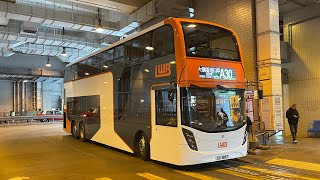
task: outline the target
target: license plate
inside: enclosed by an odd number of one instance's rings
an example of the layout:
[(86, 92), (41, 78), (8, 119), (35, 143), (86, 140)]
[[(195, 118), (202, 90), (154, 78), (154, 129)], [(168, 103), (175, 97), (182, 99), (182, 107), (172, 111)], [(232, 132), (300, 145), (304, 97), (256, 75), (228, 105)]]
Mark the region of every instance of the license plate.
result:
[(229, 158), (229, 155), (224, 155), (220, 156), (217, 156), (217, 160), (224, 160)]

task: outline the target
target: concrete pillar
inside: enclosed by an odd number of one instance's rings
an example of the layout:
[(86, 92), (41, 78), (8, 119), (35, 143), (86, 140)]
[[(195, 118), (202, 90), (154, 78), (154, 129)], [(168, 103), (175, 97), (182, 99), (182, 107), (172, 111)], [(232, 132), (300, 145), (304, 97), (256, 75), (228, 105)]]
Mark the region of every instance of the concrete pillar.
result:
[(21, 107), (20, 109), (21, 101), (20, 96), (21, 98), (20, 93), (20, 81), (17, 82), (17, 88), (16, 86), (17, 92), (17, 103), (16, 108), (17, 106), (16, 113), (17, 111), (19, 115), (21, 112)]
[(257, 0), (256, 2), (257, 46), (257, 56), (258, 76), (259, 80), (263, 85), (264, 97), (261, 101), (261, 119), (265, 124), (266, 130), (283, 130), (282, 107), (282, 96), (281, 73), (281, 69), (279, 27), (279, 13), (278, 0)]
[(13, 84), (13, 108), (12, 108), (15, 113), (16, 111), (16, 81), (14, 81)]
[(43, 101), (42, 94), (43, 94), (42, 91), (42, 83), (40, 82), (36, 82), (37, 85), (35, 86), (37, 87), (36, 92), (36, 98), (37, 104), (36, 102), (37, 106), (37, 112), (39, 109), (43, 110), (43, 103), (42, 99)]
[(21, 84), (21, 115), (25, 115), (25, 105), (26, 93), (25, 95), (26, 91), (26, 82), (22, 81)]

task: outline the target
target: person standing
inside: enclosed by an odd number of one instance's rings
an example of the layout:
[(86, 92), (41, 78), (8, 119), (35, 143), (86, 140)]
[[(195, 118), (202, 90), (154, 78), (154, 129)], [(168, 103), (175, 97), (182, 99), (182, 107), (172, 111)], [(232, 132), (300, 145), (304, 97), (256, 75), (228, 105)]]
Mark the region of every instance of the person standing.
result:
[(298, 143), (297, 139), (296, 141), (297, 127), (298, 129), (299, 114), (296, 108), (296, 106), (298, 105), (294, 104), (286, 111), (286, 117), (288, 120), (289, 125), (291, 133), (293, 139), (293, 143)]

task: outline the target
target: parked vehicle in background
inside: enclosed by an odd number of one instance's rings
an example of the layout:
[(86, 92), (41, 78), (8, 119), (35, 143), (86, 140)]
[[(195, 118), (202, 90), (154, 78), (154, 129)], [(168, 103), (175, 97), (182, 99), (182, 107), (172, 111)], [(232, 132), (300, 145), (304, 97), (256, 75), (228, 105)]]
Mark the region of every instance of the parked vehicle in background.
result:
[[(34, 115), (36, 116), (38, 116), (41, 118), (37, 119), (33, 119), (36, 120), (40, 120), (42, 122), (47, 122), (55, 120), (63, 120), (63, 116), (62, 111), (56, 110), (50, 110), (46, 111), (42, 111), (41, 113)], [(41, 117), (42, 115), (43, 117), (42, 119)], [(52, 118), (50, 117), (51, 115), (52, 117)]]

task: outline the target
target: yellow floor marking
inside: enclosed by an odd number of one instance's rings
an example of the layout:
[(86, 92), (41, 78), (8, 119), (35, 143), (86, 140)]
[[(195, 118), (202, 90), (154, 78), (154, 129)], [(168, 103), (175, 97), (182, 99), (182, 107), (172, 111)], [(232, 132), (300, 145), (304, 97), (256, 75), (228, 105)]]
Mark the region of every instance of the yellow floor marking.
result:
[(276, 158), (271, 160), (270, 160), (266, 162), (266, 163), (270, 164), (283, 166), (295, 168), (307, 170), (320, 172), (320, 164), (306, 162), (300, 161), (289, 160), (285, 159)]
[(253, 180), (267, 180), (266, 178), (262, 178), (258, 176), (247, 174), (242, 173), (226, 169), (219, 169), (215, 171), (219, 172), (224, 173), (236, 176), (245, 178)]
[(150, 173), (137, 173), (137, 175), (145, 178), (151, 180), (166, 180), (166, 179), (152, 174)]
[(28, 177), (15, 177), (13, 178), (8, 179), (10, 180), (22, 180), (31, 179)]
[(198, 173), (183, 171), (176, 170), (174, 171), (188, 176), (190, 176), (198, 179), (205, 180), (218, 180), (220, 179), (204, 175)]
[(287, 173), (282, 172), (272, 171), (265, 169), (258, 168), (246, 166), (240, 166), (240, 168), (244, 168), (250, 170), (266, 173), (270, 174), (275, 175), (291, 178), (296, 178), (308, 180), (316, 180), (318, 179), (306, 177), (293, 174)]
[(95, 178), (95, 180), (113, 180), (107, 177), (103, 177), (101, 178)]

